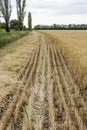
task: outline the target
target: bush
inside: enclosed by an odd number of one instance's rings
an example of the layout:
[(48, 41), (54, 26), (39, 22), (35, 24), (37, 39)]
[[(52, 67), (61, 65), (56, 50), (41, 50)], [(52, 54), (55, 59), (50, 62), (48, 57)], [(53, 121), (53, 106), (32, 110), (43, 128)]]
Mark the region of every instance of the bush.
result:
[(10, 28), (12, 29), (19, 30), (19, 21), (15, 19), (13, 20), (11, 20), (10, 23)]
[(5, 28), (5, 23), (3, 22), (1, 23), (0, 24), (0, 28), (3, 29)]

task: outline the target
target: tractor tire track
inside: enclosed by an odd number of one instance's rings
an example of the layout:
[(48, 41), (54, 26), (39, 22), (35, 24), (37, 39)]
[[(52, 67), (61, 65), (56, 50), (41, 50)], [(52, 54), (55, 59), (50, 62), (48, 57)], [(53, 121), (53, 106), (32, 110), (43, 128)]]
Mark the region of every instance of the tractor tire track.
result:
[(59, 70), (60, 78), (62, 86), (63, 86), (64, 94), (66, 94), (65, 97), (67, 104), (69, 104), (70, 110), (72, 112), (69, 112), (74, 114), (72, 115), (76, 123), (75, 124), (77, 128), (77, 129), (81, 130), (84, 129), (84, 125), (83, 121), (80, 116), (77, 108), (75, 104), (75, 102), (70, 91), (70, 86), (73, 86), (71, 85), (73, 84), (69, 85), (66, 78), (66, 77), (63, 72), (63, 70), (60, 63), (58, 59), (58, 55), (57, 54), (55, 46), (54, 48), (53, 46), (56, 60), (54, 61), (57, 61), (57, 67), (58, 65), (60, 69)]
[[(85, 116), (84, 117), (84, 112), (87, 116), (87, 106), (82, 96), (81, 95), (77, 85), (75, 83), (67, 67), (59, 49), (56, 42), (53, 43), (53, 42), (44, 35), (40, 33), (39, 38), (38, 46), (33, 50), (33, 51), (30, 55), (24, 68), (21, 69), (17, 79), (18, 79), (18, 83), (16, 89), (11, 91), (10, 96), (6, 97), (3, 98), (3, 103), (2, 101), (0, 105), (1, 107), (0, 108), (4, 108), (4, 110), (1, 109), (0, 116), (0, 130), (87, 130), (87, 120)], [(4, 104), (7, 103), (7, 105)]]
[[(8, 109), (4, 112), (2, 117), (0, 121), (0, 130), (4, 130), (8, 125), (11, 117), (15, 118), (13, 117), (15, 117), (15, 112), (14, 112), (15, 110), (16, 108), (14, 107), (18, 106), (18, 104), (20, 104), (19, 101), (20, 103), (21, 101), (21, 107), (20, 105), (19, 106), (19, 109), (17, 107), (18, 110), (22, 107), (23, 100), (18, 101), (20, 100), (19, 99), (23, 98), (22, 99), (25, 97), (22, 95), (26, 95), (27, 90), (28, 86), (26, 85), (25, 87), (21, 84), (20, 88), (19, 86), (18, 88), (14, 96), (13, 95), (13, 100), (9, 103), (8, 108), (5, 109)], [(39, 51), (39, 47), (37, 50), (37, 53), (34, 53), (34, 57), (37, 56), (37, 55)], [(15, 124), (17, 123), (12, 123), (12, 127), (13, 125), (15, 130), (16, 127)], [(35, 59), (32, 60), (31, 58), (31, 63), (32, 65), (33, 63), (32, 62), (35, 62), (33, 60)], [(33, 70), (35, 66), (35, 63), (33, 66)], [(32, 75), (32, 70), (30, 74)], [(14, 115), (12, 114), (14, 113)]]

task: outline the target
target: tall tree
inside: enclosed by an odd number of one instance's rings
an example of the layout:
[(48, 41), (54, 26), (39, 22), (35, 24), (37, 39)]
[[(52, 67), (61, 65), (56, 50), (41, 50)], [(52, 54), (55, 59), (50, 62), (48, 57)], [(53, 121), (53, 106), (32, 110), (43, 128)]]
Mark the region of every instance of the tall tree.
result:
[(28, 14), (28, 26), (29, 30), (32, 30), (32, 16), (30, 12)]
[(26, 4), (26, 0), (16, 0), (17, 9), (17, 13), (19, 24), (19, 29), (22, 30), (23, 28), (23, 23), (25, 15), (25, 10)]
[(9, 21), (10, 21), (11, 11), (11, 0), (0, 0), (0, 10), (5, 20), (5, 28), (7, 32), (10, 32)]

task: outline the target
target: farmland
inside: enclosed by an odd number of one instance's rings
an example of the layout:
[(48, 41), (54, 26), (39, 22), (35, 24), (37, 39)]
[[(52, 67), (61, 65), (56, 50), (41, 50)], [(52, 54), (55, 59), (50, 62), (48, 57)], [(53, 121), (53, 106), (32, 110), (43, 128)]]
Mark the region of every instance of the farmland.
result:
[(1, 49), (0, 50), (0, 130), (87, 130), (87, 58), (87, 31), (33, 31), (28, 35), (19, 40), (8, 45)]
[[(78, 85), (82, 95), (84, 95), (85, 91), (87, 88), (87, 38), (86, 40), (87, 36), (87, 31), (83, 31), (85, 30), (81, 31), (45, 31), (46, 35), (51, 38), (51, 40), (56, 42), (57, 43), (63, 57), (66, 63), (68, 68), (71, 73), (73, 78)], [(84, 100), (86, 98), (87, 101), (87, 97), (85, 97), (84, 96)], [(85, 94), (86, 96), (87, 94), (87, 93)]]

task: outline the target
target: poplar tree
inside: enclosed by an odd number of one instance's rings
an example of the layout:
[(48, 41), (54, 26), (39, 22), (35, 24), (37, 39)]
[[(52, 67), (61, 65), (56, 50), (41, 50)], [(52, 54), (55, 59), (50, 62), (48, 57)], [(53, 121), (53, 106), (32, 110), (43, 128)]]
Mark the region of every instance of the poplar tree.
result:
[(30, 12), (28, 14), (28, 29), (31, 30), (32, 30), (32, 16)]
[(17, 9), (17, 13), (19, 24), (19, 29), (22, 30), (23, 30), (23, 23), (25, 15), (25, 10), (26, 4), (26, 0), (16, 0)]
[(6, 32), (10, 32), (10, 26), (9, 25), (11, 13), (11, 0), (0, 0), (0, 10), (2, 14), (5, 21), (5, 28)]

